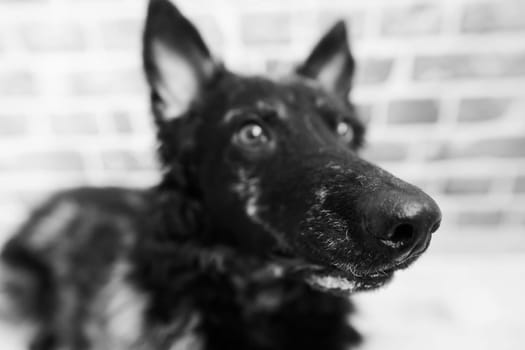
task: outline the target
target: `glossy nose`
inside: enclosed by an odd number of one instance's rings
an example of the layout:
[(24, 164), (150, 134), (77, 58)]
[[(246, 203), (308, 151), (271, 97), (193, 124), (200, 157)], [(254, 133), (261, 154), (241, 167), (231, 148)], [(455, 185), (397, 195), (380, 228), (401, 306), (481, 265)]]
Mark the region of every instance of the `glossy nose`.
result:
[(373, 235), (377, 244), (390, 252), (396, 262), (402, 262), (425, 251), (431, 239), (431, 234), (438, 229), (441, 221), (441, 212), (435, 201), (423, 192), (418, 190), (407, 193), (400, 191), (386, 191), (377, 193), (373, 201), (375, 205), (369, 207), (368, 214), (365, 219), (366, 230)]

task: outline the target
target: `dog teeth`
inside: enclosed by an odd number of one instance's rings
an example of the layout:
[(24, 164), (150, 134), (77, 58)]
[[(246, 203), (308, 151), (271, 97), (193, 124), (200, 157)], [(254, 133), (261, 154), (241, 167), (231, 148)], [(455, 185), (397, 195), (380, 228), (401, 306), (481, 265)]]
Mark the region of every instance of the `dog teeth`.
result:
[(339, 290), (347, 291), (348, 292), (352, 292), (356, 290), (358, 286), (356, 282), (348, 280), (348, 279), (340, 277), (328, 276), (320, 276), (316, 275), (308, 278), (307, 282), (311, 284), (312, 286), (316, 287), (320, 287), (324, 289)]

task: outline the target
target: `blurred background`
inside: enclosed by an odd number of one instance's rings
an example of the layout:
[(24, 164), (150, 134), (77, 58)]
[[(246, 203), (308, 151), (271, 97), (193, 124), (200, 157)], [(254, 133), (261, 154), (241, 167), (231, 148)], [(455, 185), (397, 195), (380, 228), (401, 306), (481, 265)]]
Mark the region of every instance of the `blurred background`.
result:
[[(235, 72), (281, 74), (305, 57), (318, 38), (337, 19), (346, 19), (351, 35), (351, 43), (358, 67), (352, 98), (369, 128), (368, 146), (363, 156), (381, 165), (397, 175), (422, 187), (438, 201), (444, 212), (443, 226), (435, 235), (428, 253), (412, 268), (399, 274), (392, 284), (383, 290), (357, 296), (359, 313), (353, 320), (367, 338), (364, 349), (524, 349), (525, 341), (525, 0), (180, 0), (176, 2), (196, 24), (211, 47)], [(158, 181), (154, 137), (140, 61), (140, 40), (146, 0), (0, 0), (0, 240), (5, 240), (33, 206), (57, 189), (86, 185), (152, 186)]]

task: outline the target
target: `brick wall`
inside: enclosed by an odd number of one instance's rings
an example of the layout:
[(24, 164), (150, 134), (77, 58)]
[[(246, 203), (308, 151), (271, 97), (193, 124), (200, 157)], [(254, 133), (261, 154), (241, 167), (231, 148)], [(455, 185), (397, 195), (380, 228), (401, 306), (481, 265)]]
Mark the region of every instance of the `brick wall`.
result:
[[(525, 250), (525, 62), (525, 2), (521, 0), (354, 0), (180, 0), (179, 4), (196, 23), (212, 47), (231, 67), (242, 72), (282, 72), (306, 55), (312, 44), (335, 19), (345, 18), (351, 26), (352, 46), (359, 65), (353, 96), (370, 128), (366, 157), (378, 162), (391, 171), (419, 185), (437, 198), (444, 211), (444, 223), (435, 249), (468, 251)], [(141, 23), (145, 8), (144, 0), (0, 0), (0, 229), (5, 233), (22, 219), (32, 205), (52, 190), (81, 184), (145, 186), (155, 183), (158, 178), (153, 154), (154, 142), (139, 59)]]

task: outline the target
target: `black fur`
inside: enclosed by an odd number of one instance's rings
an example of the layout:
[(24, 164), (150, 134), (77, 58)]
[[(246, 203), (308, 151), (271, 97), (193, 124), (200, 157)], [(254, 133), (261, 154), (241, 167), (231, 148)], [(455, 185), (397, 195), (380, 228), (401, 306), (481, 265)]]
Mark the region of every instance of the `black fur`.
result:
[(329, 31), (295, 73), (278, 81), (260, 77), (242, 77), (229, 71), (213, 57), (191, 23), (167, 0), (151, 0), (144, 35), (144, 67), (151, 90), (151, 104), (158, 132), (160, 158), (164, 174), (162, 183), (155, 190), (81, 189), (60, 193), (39, 208), (3, 250), (2, 260), (11, 277), (4, 282), (20, 312), (37, 327), (31, 345), (34, 350), (71, 349), (229, 349), (277, 350), (282, 349), (347, 349), (360, 343), (360, 336), (347, 322), (353, 308), (347, 296), (353, 292), (380, 287), (391, 279), (394, 270), (408, 266), (426, 249), (440, 221), (439, 208), (426, 194), (357, 156), (365, 131), (348, 99), (355, 64), (348, 48), (345, 26), (341, 21)]

